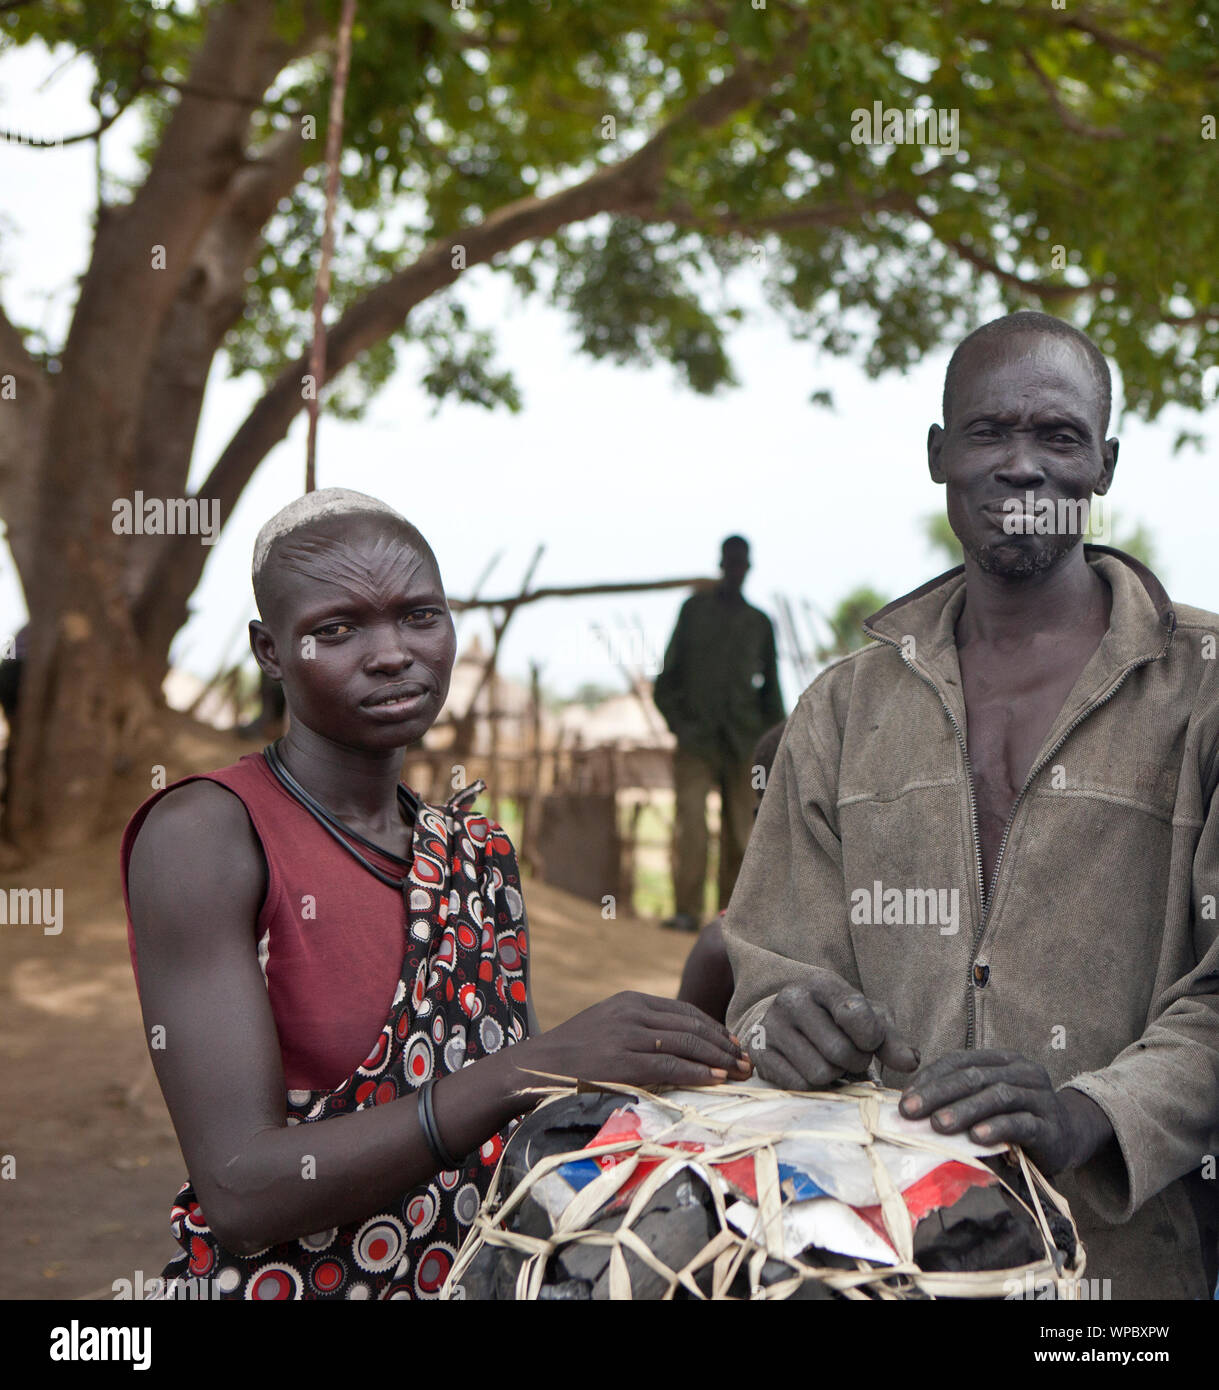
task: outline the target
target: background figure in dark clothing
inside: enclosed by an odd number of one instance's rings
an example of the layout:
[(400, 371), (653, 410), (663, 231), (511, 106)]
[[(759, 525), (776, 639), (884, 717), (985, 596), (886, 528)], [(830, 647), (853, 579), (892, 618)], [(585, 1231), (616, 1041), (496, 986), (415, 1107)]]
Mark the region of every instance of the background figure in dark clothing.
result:
[(8, 728), (8, 734), (3, 759), (4, 796), (7, 800), (16, 736), (16, 725), (19, 686), (28, 644), (28, 623), (16, 633), (10, 651), (0, 661), (0, 707), (3, 711)]
[[(684, 967), (677, 996), (678, 1000), (693, 1004), (717, 1021), (724, 1022), (734, 989), (734, 978), (722, 932), (724, 908), (720, 912), (702, 928)], [(759, 741), (752, 754), (752, 765), (763, 770), (755, 794), (754, 818), (757, 812), (786, 724), (785, 720), (767, 731)]]
[(676, 914), (662, 925), (697, 932), (703, 915), (707, 858), (706, 797), (717, 788), (722, 799), (719, 868), (719, 908), (726, 907), (741, 864), (752, 823), (754, 795), (751, 754), (759, 735), (786, 716), (778, 681), (774, 630), (769, 618), (744, 600), (741, 590), (750, 565), (748, 542), (732, 535), (722, 543), (721, 582), (708, 592), (695, 593), (684, 603), (654, 686), (654, 701), (677, 740), (674, 761), (676, 804), (674, 863)]

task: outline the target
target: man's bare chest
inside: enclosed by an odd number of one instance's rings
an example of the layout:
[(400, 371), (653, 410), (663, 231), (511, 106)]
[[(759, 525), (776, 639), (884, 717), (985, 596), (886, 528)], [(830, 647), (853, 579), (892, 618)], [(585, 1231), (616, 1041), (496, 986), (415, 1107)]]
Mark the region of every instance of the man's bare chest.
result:
[(1058, 661), (1001, 660), (966, 651), (960, 654), (967, 723), (967, 740), (984, 865), (988, 882), (992, 874), (1003, 830), (1040, 752), (1091, 652), (1068, 649)]

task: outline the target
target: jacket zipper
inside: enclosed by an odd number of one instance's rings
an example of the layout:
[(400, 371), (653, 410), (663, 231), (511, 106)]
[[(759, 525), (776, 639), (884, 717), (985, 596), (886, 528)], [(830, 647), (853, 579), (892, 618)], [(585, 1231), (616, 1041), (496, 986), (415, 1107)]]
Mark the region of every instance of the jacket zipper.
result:
[(933, 681), (915, 668), (898, 642), (871, 631), (870, 636), (897, 649), (904, 664), (936, 694), (955, 731), (962, 753), (965, 767), (981, 909), (980, 919), (972, 939), (966, 982), (967, 1031), (965, 1048), (973, 1048), (976, 1019), (973, 986), (973, 973), (978, 949), (984, 934), (1010, 830), (1024, 795), (1038, 773), (1059, 751), (1075, 728), (1116, 694), (1133, 671), (1163, 657), (1171, 642), (1171, 633), (1161, 652), (1132, 663), (1105, 695), (1082, 711), (1072, 722), (1054, 745), (1031, 769), (1012, 807), (1001, 837), (988, 894), (984, 874), (972, 770), (965, 737), (947, 702)]

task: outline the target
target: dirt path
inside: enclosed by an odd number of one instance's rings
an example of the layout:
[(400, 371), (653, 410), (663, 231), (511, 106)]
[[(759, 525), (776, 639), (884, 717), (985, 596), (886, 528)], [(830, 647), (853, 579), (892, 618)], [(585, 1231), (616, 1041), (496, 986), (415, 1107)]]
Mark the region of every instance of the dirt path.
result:
[[(60, 935), (44, 935), (40, 926), (0, 926), (0, 1156), (12, 1155), (16, 1176), (0, 1182), (0, 1299), (110, 1297), (114, 1280), (157, 1274), (176, 1248), (168, 1230), (168, 1212), (184, 1171), (174, 1133), (149, 1063), (129, 960), (117, 864), (117, 833), (73, 854), (48, 857), (0, 879), (0, 888), (16, 885), (64, 889), (64, 926)], [(535, 998), (542, 1027), (550, 1027), (621, 988), (673, 994), (690, 941), (639, 919), (602, 920), (600, 908), (535, 881), (525, 887), (531, 927)], [(171, 779), (186, 770), (218, 766), (247, 749), (209, 736), (177, 749), (183, 769), (170, 768)]]

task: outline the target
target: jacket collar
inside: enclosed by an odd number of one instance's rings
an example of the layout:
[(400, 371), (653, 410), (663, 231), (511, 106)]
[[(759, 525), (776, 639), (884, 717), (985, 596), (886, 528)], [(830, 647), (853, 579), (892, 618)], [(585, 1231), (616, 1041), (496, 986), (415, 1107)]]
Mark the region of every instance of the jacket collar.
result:
[[(1127, 670), (1166, 654), (1176, 626), (1176, 616), (1168, 596), (1155, 574), (1133, 557), (1108, 546), (1085, 545), (1085, 557), (1113, 591), (1109, 629), (1068, 697), (1060, 718), (1069, 717), (1104, 695)], [(933, 686), (964, 726), (965, 711), (954, 630), (966, 600), (964, 566), (959, 566), (885, 606), (863, 623), (864, 630), (871, 638), (899, 646), (908, 665)]]

